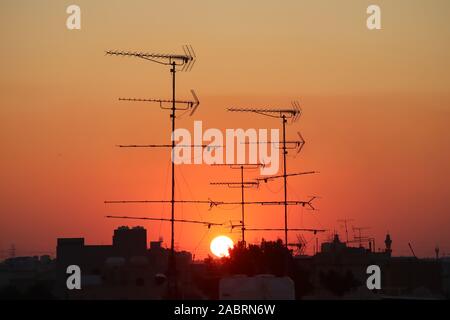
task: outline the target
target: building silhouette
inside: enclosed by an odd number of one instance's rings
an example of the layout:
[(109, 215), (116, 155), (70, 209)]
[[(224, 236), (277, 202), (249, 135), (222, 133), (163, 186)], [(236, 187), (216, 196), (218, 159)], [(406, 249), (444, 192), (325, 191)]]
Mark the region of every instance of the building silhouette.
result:
[[(168, 260), (170, 249), (163, 248), (160, 241), (154, 241), (150, 243), (150, 248), (147, 247), (147, 230), (141, 226), (130, 228), (125, 225), (114, 230), (111, 245), (86, 245), (83, 238), (57, 238), (57, 270), (59, 281), (58, 296), (71, 299), (162, 299), (166, 293), (166, 275), (168, 267)], [(179, 273), (178, 277), (186, 295), (190, 287), (189, 268), (192, 258), (190, 253), (183, 251), (176, 253), (177, 264)], [(82, 275), (81, 282), (82, 290), (68, 290), (65, 286), (65, 280), (68, 276), (66, 270), (69, 265), (76, 265), (80, 267)]]

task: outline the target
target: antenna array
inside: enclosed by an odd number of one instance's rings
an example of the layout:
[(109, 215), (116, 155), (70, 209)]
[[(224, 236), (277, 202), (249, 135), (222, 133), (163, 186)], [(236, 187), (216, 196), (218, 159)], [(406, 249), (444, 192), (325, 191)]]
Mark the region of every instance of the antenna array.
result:
[[(199, 224), (210, 228), (216, 226), (223, 226), (224, 223), (197, 220), (179, 219), (175, 217), (175, 203), (208, 204), (210, 209), (217, 206), (241, 204), (241, 220), (239, 225), (234, 225), (230, 221), (230, 228), (240, 227), (242, 234), (242, 241), (245, 246), (245, 231), (276, 231), (285, 230), (285, 244), (288, 245), (288, 231), (301, 231), (317, 233), (326, 231), (321, 229), (293, 228), (288, 228), (287, 208), (291, 205), (298, 205), (315, 210), (311, 202), (317, 197), (312, 197), (307, 201), (287, 199), (287, 177), (318, 173), (313, 171), (294, 173), (287, 173), (286, 162), (286, 156), (289, 150), (296, 150), (298, 154), (303, 148), (305, 141), (300, 133), (298, 133), (299, 140), (286, 140), (286, 122), (294, 123), (301, 117), (302, 111), (298, 102), (294, 101), (291, 108), (228, 108), (229, 112), (250, 112), (282, 120), (283, 134), (282, 145), (278, 147), (283, 150), (283, 175), (278, 175), (258, 178), (252, 181), (244, 181), (244, 170), (258, 167), (262, 164), (243, 164), (227, 165), (234, 169), (240, 169), (241, 175), (241, 181), (214, 182), (210, 185), (224, 185), (230, 188), (241, 188), (241, 202), (204, 200), (175, 200), (175, 170), (173, 160), (171, 166), (171, 200), (122, 200), (104, 201), (108, 204), (153, 203), (171, 203), (171, 218), (140, 217), (117, 215), (106, 216), (111, 219), (127, 219), (171, 222), (171, 238), (168, 275), (169, 297), (178, 297), (175, 251), (175, 223)], [(200, 103), (195, 91), (191, 90), (193, 100), (176, 100), (176, 71), (191, 71), (196, 61), (196, 55), (191, 45), (184, 45), (183, 50), (184, 54), (153, 53), (111, 50), (105, 52), (108, 55), (139, 58), (170, 67), (170, 71), (172, 75), (172, 99), (140, 98), (119, 98), (120, 101), (151, 103), (157, 103), (161, 109), (171, 111), (170, 116), (172, 132), (176, 129), (176, 111), (190, 111), (191, 116), (195, 113)], [(245, 224), (245, 205), (284, 205), (285, 223), (284, 228), (247, 228)], [(260, 183), (274, 180), (280, 178), (284, 178), (284, 201), (245, 201), (243, 189), (259, 187)], [(173, 140), (170, 144), (122, 144), (117, 146), (123, 148), (169, 148), (173, 151), (177, 146)], [(189, 145), (190, 147), (201, 148), (212, 147), (202, 144), (200, 145)], [(280, 144), (280, 142), (265, 141), (260, 143)]]
[[(287, 177), (289, 176), (302, 175), (316, 172), (312, 171), (304, 173), (288, 174), (287, 171), (287, 164), (286, 157), (288, 153), (288, 149), (293, 149), (289, 145), (294, 145), (298, 149), (297, 153), (301, 151), (305, 142), (305, 141), (299, 132), (298, 135), (300, 139), (297, 141), (290, 141), (286, 140), (286, 125), (289, 119), (291, 123), (296, 122), (302, 114), (302, 111), (300, 105), (297, 101), (293, 101), (291, 107), (292, 108), (250, 108), (252, 107), (242, 108), (233, 107), (226, 109), (230, 112), (241, 112), (254, 113), (269, 117), (281, 119), (282, 121), (282, 129), (283, 133), (282, 138), (282, 146), (281, 146), (283, 157), (283, 175), (268, 177), (264, 177), (257, 180), (265, 182), (279, 178), (283, 178), (284, 186), (284, 200), (282, 204), (284, 205), (284, 218), (285, 222), (284, 231), (285, 245), (288, 246), (288, 231), (290, 230), (288, 226), (288, 208), (289, 202), (287, 198)], [(302, 205), (308, 205), (312, 208), (311, 202), (315, 197)], [(270, 143), (279, 144), (279, 142), (262, 142), (265, 143)], [(277, 205), (282, 203), (273, 202)]]
[[(176, 131), (175, 130), (176, 111), (185, 110), (191, 110), (191, 116), (195, 112), (200, 103), (195, 92), (191, 90), (194, 100), (176, 100), (176, 71), (190, 71), (196, 60), (196, 56), (192, 46), (186, 44), (183, 48), (184, 54), (147, 53), (143, 52), (120, 51), (114, 50), (105, 51), (107, 55), (122, 56), (139, 58), (166, 66), (170, 66), (170, 71), (172, 75), (172, 99), (159, 99), (121, 98), (118, 100), (123, 101), (159, 103), (160, 108), (172, 111), (170, 115), (172, 132)], [(177, 282), (177, 277), (175, 253), (175, 222), (186, 223), (194, 223), (190, 221), (175, 219), (175, 170), (174, 163), (172, 160), (171, 171), (171, 218), (166, 220), (171, 222), (171, 239), (168, 276), (169, 294), (170, 297), (175, 297), (178, 295)], [(120, 147), (169, 147), (166, 145), (120, 145)], [(170, 146), (173, 151), (175, 147), (175, 141), (172, 141)], [(123, 215), (122, 219), (128, 218), (132, 219), (136, 217), (124, 217)], [(157, 220), (157, 218), (147, 218), (147, 220)], [(209, 227), (214, 224), (208, 223)]]

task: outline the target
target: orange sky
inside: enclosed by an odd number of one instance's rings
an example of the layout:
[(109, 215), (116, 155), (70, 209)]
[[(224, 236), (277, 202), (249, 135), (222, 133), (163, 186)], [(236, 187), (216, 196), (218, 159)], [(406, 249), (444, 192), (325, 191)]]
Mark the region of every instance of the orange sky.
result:
[[(450, 175), (448, 118), (450, 114), (450, 30), (448, 22), (449, 1), (285, 1), (282, 5), (273, 1), (195, 1), (75, 1), (82, 9), (82, 31), (68, 31), (65, 26), (67, 1), (21, 1), (3, 0), (0, 5), (0, 141), (2, 148), (0, 163), (0, 252), (15, 243), (19, 255), (31, 251), (54, 251), (57, 237), (85, 236), (88, 243), (110, 243), (113, 228), (128, 221), (111, 221), (102, 217), (108, 213), (168, 217), (170, 206), (104, 206), (103, 201), (109, 199), (170, 198), (169, 152), (161, 150), (124, 150), (113, 147), (119, 143), (167, 143), (169, 138), (169, 116), (156, 105), (117, 102), (118, 96), (170, 98), (170, 75), (167, 68), (140, 60), (105, 56), (105, 49), (181, 52), (181, 45), (191, 43), (199, 58), (191, 73), (178, 73), (178, 98), (189, 98), (189, 88), (195, 88), (202, 103), (194, 117), (180, 119), (177, 126), (192, 129), (193, 120), (203, 120), (204, 128), (279, 128), (279, 121), (248, 114), (229, 114), (224, 110), (230, 106), (288, 105), (291, 100), (301, 100), (305, 117), (287, 129), (291, 138), (299, 129), (308, 142), (299, 157), (288, 159), (291, 171), (318, 170), (320, 175), (289, 179), (290, 199), (321, 195), (316, 213), (296, 208), (290, 208), (291, 226), (324, 228), (344, 232), (336, 220), (346, 217), (355, 219), (354, 225), (371, 227), (366, 233), (376, 237), (379, 248), (387, 231), (393, 236), (394, 254), (409, 254), (408, 241), (421, 256), (432, 256), (437, 243), (443, 253), (450, 253), (450, 202), (448, 198)], [(209, 185), (210, 181), (238, 178), (238, 171), (189, 165), (177, 167), (177, 198), (239, 200), (239, 191)], [(208, 253), (210, 239), (229, 230), (216, 228), (208, 233), (202, 226), (178, 225), (176, 244), (200, 257)], [(240, 209), (225, 210), (183, 205), (177, 209), (179, 217), (220, 221), (239, 219)], [(247, 223), (253, 226), (283, 226), (283, 208), (248, 207)], [(281, 184), (273, 183), (247, 193), (248, 200), (282, 199)], [(374, 2), (382, 8), (382, 31), (370, 31), (365, 27), (366, 7)], [(169, 243), (168, 224), (146, 223), (149, 239), (156, 240), (161, 236)], [(248, 234), (250, 242), (283, 234)], [(235, 241), (240, 234), (231, 234)]]

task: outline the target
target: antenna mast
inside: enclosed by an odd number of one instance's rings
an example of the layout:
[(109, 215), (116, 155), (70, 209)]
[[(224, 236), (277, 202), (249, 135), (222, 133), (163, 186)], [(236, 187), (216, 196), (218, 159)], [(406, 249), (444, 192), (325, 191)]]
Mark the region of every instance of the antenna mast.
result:
[(363, 247), (362, 243), (365, 242), (369, 243), (369, 245), (373, 245), (371, 244), (372, 240), (373, 239), (366, 236), (362, 236), (362, 231), (365, 230), (370, 229), (370, 227), (355, 227), (354, 225), (353, 229), (353, 233), (357, 232), (357, 235), (354, 235), (354, 241), (352, 242), (357, 242), (359, 243), (359, 247), (361, 248)]
[(348, 244), (349, 240), (348, 227), (348, 222), (350, 222), (354, 221), (353, 219), (349, 219), (345, 218), (346, 219), (340, 219), (336, 221), (343, 223), (344, 225), (345, 230), (346, 234), (346, 241)]
[[(287, 149), (292, 149), (292, 147), (288, 147), (288, 144), (294, 143), (294, 146), (299, 150), (296, 152), (300, 152), (305, 142), (300, 133), (299, 135), (300, 141), (286, 141), (286, 125), (289, 119), (293, 123), (298, 120), (302, 113), (300, 106), (298, 102), (292, 102), (292, 108), (276, 108), (272, 109), (260, 108), (228, 108), (228, 112), (247, 112), (254, 113), (269, 117), (281, 119), (282, 121), (282, 148), (281, 146), (283, 157), (283, 175), (259, 179), (265, 181), (277, 178), (283, 178), (284, 186), (284, 202), (283, 200), (284, 208), (284, 231), (285, 245), (288, 246), (288, 205), (289, 203), (287, 197), (287, 177), (289, 176), (287, 173), (287, 162), (286, 157), (288, 153)], [(272, 143), (279, 144), (279, 142), (265, 142), (268, 143)], [(311, 174), (316, 172), (307, 172)], [(293, 175), (301, 175), (299, 174), (290, 174)]]
[(246, 188), (259, 187), (259, 182), (251, 181), (244, 181), (244, 169), (255, 169), (259, 167), (263, 166), (263, 164), (256, 164), (213, 164), (213, 166), (230, 166), (231, 169), (239, 169), (241, 174), (241, 182), (213, 182), (209, 184), (214, 185), (225, 185), (230, 188), (234, 188), (239, 187), (241, 188), (241, 233), (242, 243), (245, 247), (246, 244), (245, 239), (245, 208), (244, 189)]
[[(195, 102), (187, 101), (176, 101), (176, 71), (190, 71), (196, 60), (196, 56), (193, 49), (190, 45), (183, 46), (184, 54), (168, 54), (122, 51), (106, 51), (106, 55), (126, 56), (139, 58), (167, 66), (170, 66), (170, 71), (172, 75), (172, 100), (154, 99), (134, 99), (122, 98), (118, 100), (152, 102), (158, 102), (163, 109), (170, 109), (162, 107), (163, 103), (171, 103), (170, 113), (172, 132), (174, 132), (176, 127), (175, 125), (176, 113), (177, 110), (184, 110), (191, 109), (191, 115), (194, 113), (199, 103), (195, 94), (192, 90)], [(169, 296), (176, 297), (177, 293), (176, 266), (174, 236), (175, 231), (174, 227), (175, 223), (175, 170), (174, 163), (172, 160), (171, 173), (171, 240), (168, 276), (169, 274)], [(174, 153), (175, 141), (172, 139), (171, 148)], [(186, 105), (182, 108), (177, 108), (177, 104)]]

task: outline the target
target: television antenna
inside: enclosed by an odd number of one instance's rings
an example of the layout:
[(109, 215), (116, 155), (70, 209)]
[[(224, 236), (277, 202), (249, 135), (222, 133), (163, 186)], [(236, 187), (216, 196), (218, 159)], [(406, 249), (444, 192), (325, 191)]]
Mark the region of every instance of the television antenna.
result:
[(185, 54), (152, 53), (133, 51), (109, 50), (105, 51), (106, 55), (111, 55), (129, 57), (134, 57), (139, 58), (160, 64), (176, 68), (176, 71), (190, 71), (193, 67), (196, 61), (196, 56), (194, 51), (191, 45), (183, 45), (182, 48)]
[[(298, 133), (300, 139), (297, 141), (290, 141), (286, 140), (286, 125), (290, 120), (290, 123), (294, 123), (299, 119), (302, 114), (302, 111), (298, 102), (294, 101), (291, 108), (238, 108), (234, 107), (226, 109), (230, 112), (241, 112), (254, 113), (268, 117), (281, 119), (282, 123), (282, 146), (281, 146), (283, 157), (283, 175), (277, 176), (273, 176), (270, 178), (259, 178), (263, 181), (267, 181), (279, 178), (283, 178), (284, 186), (284, 200), (282, 204), (284, 205), (284, 217), (285, 223), (284, 230), (285, 246), (288, 246), (288, 231), (290, 230), (288, 227), (288, 210), (287, 187), (287, 162), (286, 157), (288, 153), (288, 149), (297, 149), (297, 153), (301, 151), (305, 142), (305, 141), (300, 133)], [(265, 143), (270, 143), (279, 144), (279, 142), (266, 142)], [(301, 175), (302, 173), (290, 175)], [(315, 198), (313, 198), (309, 202), (309, 203)]]
[[(326, 232), (327, 230), (326, 229), (306, 228), (288, 228), (288, 231), (306, 232), (310, 232), (314, 234), (315, 235), (318, 233)], [(246, 227), (245, 230), (248, 231), (255, 232), (274, 231), (283, 231), (286, 229), (284, 228), (260, 228)], [(232, 231), (236, 228), (241, 228), (243, 224), (233, 224), (230, 220), (229, 227)], [(291, 245), (288, 242), (288, 246)]]
[(365, 236), (362, 235), (362, 231), (370, 229), (370, 227), (359, 227), (353, 226), (352, 228), (354, 235), (354, 240), (348, 242), (356, 242), (358, 243), (360, 248), (364, 246), (362, 244), (363, 242), (367, 242), (371, 245), (373, 244), (371, 243), (373, 239), (369, 237)]
[(346, 241), (348, 244), (349, 240), (348, 227), (348, 223), (354, 221), (354, 219), (350, 219), (344, 218), (346, 219), (340, 219), (336, 221), (342, 223), (343, 223), (345, 229), (346, 235)]
[[(210, 209), (217, 206), (228, 205), (239, 205), (243, 202), (225, 201), (217, 201), (210, 199), (208, 200), (175, 200), (174, 203), (197, 204), (209, 204)], [(106, 204), (142, 204), (171, 203), (171, 200), (108, 200), (103, 202)], [(312, 197), (308, 200), (288, 200), (286, 205), (297, 205), (310, 208), (311, 210), (315, 210), (312, 202), (318, 197)], [(249, 205), (284, 205), (284, 201), (245, 201), (244, 204)]]
[(255, 181), (244, 181), (244, 170), (256, 169), (260, 167), (264, 166), (264, 164), (257, 163), (255, 164), (213, 164), (213, 166), (228, 166), (232, 169), (240, 169), (241, 181), (237, 182), (213, 182), (209, 184), (214, 185), (224, 185), (230, 188), (241, 188), (241, 233), (242, 243), (245, 247), (245, 208), (244, 189), (249, 188), (259, 188), (259, 182)]
[[(115, 216), (109, 215), (105, 217), (107, 218), (114, 219), (121, 219), (142, 220), (159, 221), (166, 222), (172, 222), (172, 219), (164, 218), (145, 217), (123, 216)], [(209, 229), (214, 226), (221, 226), (224, 224), (222, 223), (218, 223), (206, 221), (196, 220), (178, 219), (174, 219), (174, 222), (185, 223), (195, 224), (199, 224), (205, 226)]]
[(306, 249), (307, 242), (303, 234), (297, 234), (297, 242), (293, 243), (289, 243), (288, 246), (293, 247), (297, 256), (300, 256), (304, 254)]
[[(172, 132), (174, 132), (176, 127), (175, 123), (176, 115), (176, 111), (191, 110), (191, 115), (195, 112), (199, 104), (198, 98), (193, 90), (191, 90), (194, 99), (193, 101), (179, 100), (176, 99), (176, 71), (190, 71), (194, 66), (196, 59), (196, 55), (191, 45), (185, 45), (183, 48), (184, 54), (151, 53), (126, 51), (110, 50), (106, 51), (106, 55), (140, 58), (152, 62), (171, 67), (169, 68), (172, 75), (172, 99), (149, 99), (127, 98), (120, 98), (119, 101), (148, 102), (152, 102), (159, 103), (160, 107), (171, 111), (170, 117), (171, 121)], [(174, 297), (178, 296), (177, 283), (174, 235), (175, 231), (175, 170), (174, 163), (172, 160), (171, 173), (171, 228), (171, 239), (168, 274), (169, 296)], [(171, 149), (174, 153), (175, 141), (172, 139)], [(131, 147), (138, 147), (136, 146), (128, 146)]]

